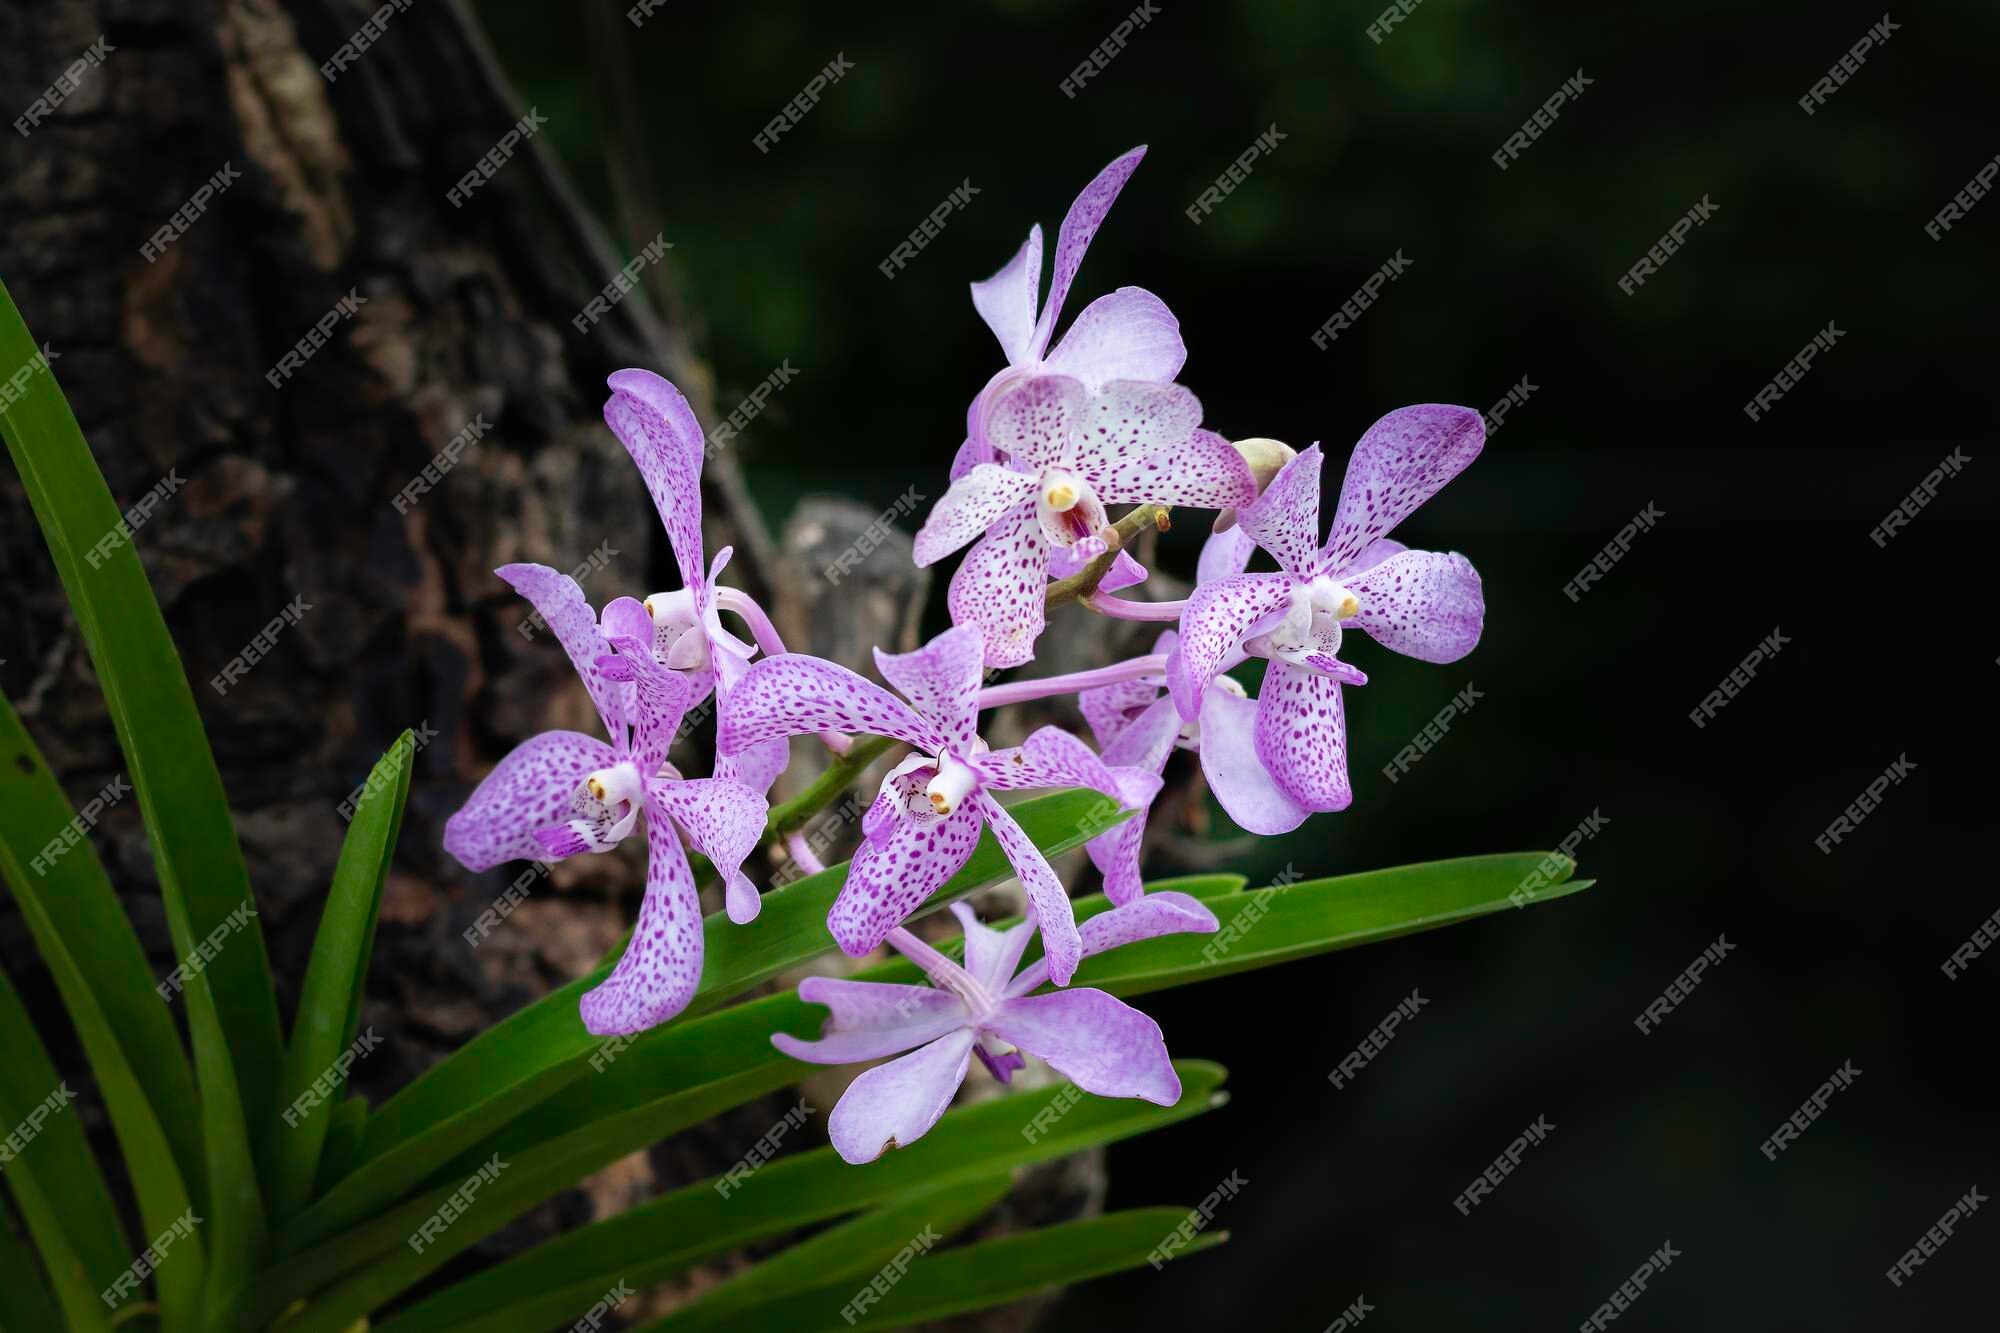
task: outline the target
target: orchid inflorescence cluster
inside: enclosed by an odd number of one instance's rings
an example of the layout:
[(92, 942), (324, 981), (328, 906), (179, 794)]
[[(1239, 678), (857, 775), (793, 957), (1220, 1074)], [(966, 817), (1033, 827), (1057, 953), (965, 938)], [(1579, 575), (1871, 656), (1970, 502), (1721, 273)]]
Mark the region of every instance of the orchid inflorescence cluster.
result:
[[(598, 710), (608, 739), (554, 730), (511, 751), (448, 822), (444, 845), (469, 869), (607, 850), (645, 824), (648, 885), (630, 943), (610, 976), (581, 999), (582, 1022), (595, 1035), (631, 1034), (670, 1020), (690, 1003), (701, 977), (704, 921), (683, 838), (720, 874), (729, 919), (754, 929), (760, 895), (741, 867), (766, 833), (769, 791), (789, 759), (788, 737), (817, 734), (838, 754), (860, 733), (911, 747), (881, 782), (827, 925), (843, 952), (860, 957), (887, 943), (920, 965), (929, 986), (811, 977), (798, 993), (831, 1013), (818, 1041), (776, 1034), (777, 1047), (806, 1062), (851, 1063), (900, 1056), (857, 1077), (829, 1120), (835, 1149), (859, 1163), (926, 1133), (951, 1102), (975, 1054), (1003, 1082), (1033, 1053), (1088, 1092), (1174, 1104), (1181, 1091), (1157, 1024), (1117, 998), (1069, 983), (1082, 957), (1150, 936), (1218, 928), (1211, 912), (1187, 894), (1144, 892), (1139, 873), (1144, 818), (1173, 749), (1193, 750), (1221, 807), (1247, 831), (1273, 835), (1351, 803), (1341, 688), (1367, 679), (1338, 655), (1351, 628), (1419, 661), (1451, 662), (1473, 649), (1484, 617), (1480, 579), (1464, 556), (1407, 549), (1388, 534), (1477, 455), (1485, 439), (1481, 415), (1464, 407), (1422, 404), (1385, 415), (1356, 444), (1326, 540), (1320, 536), (1321, 451), (1205, 431), (1198, 399), (1175, 380), (1186, 358), (1177, 319), (1155, 294), (1128, 286), (1090, 303), (1051, 349), (1051, 336), (1088, 244), (1145, 152), (1139, 147), (1109, 164), (1072, 204), (1059, 232), (1047, 300), (1039, 300), (1043, 242), (1039, 226), (1009, 263), (970, 291), (1008, 362), (973, 398), (947, 490), (914, 539), (915, 562), (926, 566), (970, 544), (949, 586), (952, 627), (913, 653), (874, 653), (887, 689), (836, 663), (789, 652), (754, 600), (717, 582), (731, 552), (704, 566), (700, 494), (705, 435), (686, 399), (669, 381), (641, 368), (613, 373), (604, 417), (637, 465), (668, 533), (682, 588), (592, 609), (574, 580), (540, 564), (497, 571), (555, 630)], [(1086, 843), (1112, 908), (1078, 924), (1062, 880), (994, 793), (1029, 788), (1094, 788), (1134, 814)], [(986, 685), (988, 673), (1032, 661), (1052, 580), (1082, 575), (1084, 607), (1109, 617), (1174, 622), (1146, 655), (1094, 671)], [(916, 937), (904, 924), (970, 857), (989, 828), (1026, 891), (1027, 916), (1007, 931), (983, 926), (961, 902), (962, 963)], [(1114, 594), (1147, 578), (1106, 509), (1123, 504), (1220, 510), (1185, 602), (1132, 602)], [(979, 713), (1005, 704), (1075, 692), (1098, 746), (1049, 725), (1010, 749), (991, 749), (979, 734)], [(715, 693), (717, 754), (709, 777), (685, 779), (668, 759), (685, 713)], [(1257, 699), (1227, 672), (1255, 656), (1268, 662)], [(1278, 569), (1246, 572), (1260, 549)], [(724, 611), (748, 628), (747, 641), (723, 625)], [(1019, 966), (1037, 934), (1041, 960)]]

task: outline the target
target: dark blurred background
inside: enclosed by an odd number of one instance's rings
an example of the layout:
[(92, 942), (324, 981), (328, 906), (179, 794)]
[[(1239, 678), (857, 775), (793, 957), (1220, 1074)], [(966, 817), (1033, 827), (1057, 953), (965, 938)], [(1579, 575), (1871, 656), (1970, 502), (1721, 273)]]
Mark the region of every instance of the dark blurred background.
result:
[[(1370, 1328), (1575, 1327), (1665, 1242), (1683, 1254), (1618, 1321), (1620, 1329), (1956, 1328), (1991, 1322), (1983, 1281), (2000, 1223), (1982, 1212), (1898, 1290), (1883, 1274), (1968, 1189), (1998, 1185), (1988, 1073), (2000, 959), (1978, 959), (1953, 981), (1939, 967), (2000, 904), (1977, 840), (1992, 798), (1993, 568), (1975, 517), (1994, 502), (1974, 358), (1991, 352), (2000, 204), (1981, 203), (1936, 241), (1923, 228), (2000, 148), (1992, 99), (2000, 9), (1967, 3), (1890, 12), (1895, 29), (1811, 116), (1797, 103), (1883, 13), (1799, 3), (1641, 8), (1424, 2), (1372, 41), (1379, 3), (1160, 5), (1073, 98), (1058, 86), (1134, 9), (1118, 3), (780, 4), (665, 4), (635, 27), (612, 6), (477, 5), (499, 61), (593, 210), (672, 241), (670, 321), (724, 412), (784, 363), (798, 371), (733, 450), (757, 508), (777, 528), (806, 494), (850, 495), (869, 511), (942, 490), (967, 403), (1001, 360), (966, 296), (1118, 152), (1152, 146), (1091, 249), (1066, 310), (1126, 283), (1157, 292), (1181, 319), (1192, 386), (1218, 431), (1326, 444), (1330, 479), (1373, 419), (1413, 401), (1489, 406), (1532, 383), (1476, 464), (1397, 533), (1413, 545), (1466, 552), (1486, 580), (1486, 638), (1465, 663), (1429, 667), (1356, 643), (1369, 686), (1347, 693), (1355, 806), (1288, 837), (1225, 850), (1252, 882), (1555, 844), (1594, 812), (1608, 822), (1578, 853), (1596, 888), (1556, 904), (1146, 1000), (1176, 1052), (1230, 1065), (1230, 1106), (1109, 1152), (1110, 1205), (1195, 1202), (1234, 1170), (1249, 1183), (1216, 1217), (1234, 1240), (1216, 1253), (1073, 1290), (1046, 1326), (1325, 1328), (1363, 1297)], [(449, 159), (394, 144), (357, 148), (354, 172), (419, 176), (424, 209), (493, 132)], [(1864, 1075), (1774, 1163), (1757, 1146), (1845, 1061)], [(1537, 1116), (1557, 1128), (1470, 1217), (1451, 1202)], [(1431, 1003), (1343, 1090), (1325, 1076), (1414, 987)], [(1196, 806), (1164, 828), (1156, 868), (1187, 869), (1233, 830)], [(1954, 448), (1974, 462), (1883, 547), (1868, 534)], [(1468, 683), (1480, 702), (1398, 783), (1380, 769)], [(1813, 841), (1899, 755), (1915, 769), (1831, 855)], [(1719, 935), (1735, 948), (1649, 1036), (1633, 1020)], [(1741, 409), (1829, 321), (1844, 335), (1758, 422)], [(1774, 629), (1790, 641), (1705, 728), (1687, 716)], [(1393, 254), (1410, 266), (1326, 351), (1309, 338)], [(877, 266), (962, 182), (979, 191), (892, 281)], [(1574, 603), (1562, 588), (1648, 504), (1664, 517)], [(837, 55), (853, 65), (766, 154), (752, 138)], [(1617, 280), (1701, 200), (1716, 212), (1631, 296)], [(1579, 70), (1591, 82), (1503, 172), (1490, 156)], [(1284, 136), (1198, 226), (1183, 211), (1272, 125)], [(1203, 522), (1190, 514), (1161, 542), (1161, 579), (1190, 576)], [(615, 464), (572, 483), (647, 525)], [(358, 682), (356, 711), (403, 725), (428, 705), (371, 696)], [(634, 199), (624, 93), (657, 184)], [(472, 346), (528, 377), (534, 352), (495, 335)], [(477, 673), (431, 642), (440, 698)], [(1043, 640), (1099, 635), (1102, 624), (1071, 608)], [(491, 721), (458, 717), (454, 745), (492, 750)], [(571, 517), (577, 560), (613, 521)], [(515, 409), (504, 429), (532, 441), (556, 427)], [(390, 48), (379, 67), (458, 77)], [(472, 237), (529, 224), (448, 216)], [(925, 631), (942, 628), (944, 567), (930, 589)], [(429, 452), (411, 443), (390, 470), (401, 481)], [(471, 323), (496, 330), (515, 312), (500, 302)]]

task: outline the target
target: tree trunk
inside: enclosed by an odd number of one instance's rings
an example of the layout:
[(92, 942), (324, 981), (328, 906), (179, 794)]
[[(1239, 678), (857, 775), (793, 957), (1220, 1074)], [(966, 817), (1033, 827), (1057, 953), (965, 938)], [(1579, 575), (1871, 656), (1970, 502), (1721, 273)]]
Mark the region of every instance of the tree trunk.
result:
[[(121, 507), (166, 493), (132, 535), (182, 654), (235, 809), (286, 1014), (293, 1008), (344, 826), (336, 810), (404, 727), (423, 733), (363, 1013), (387, 1038), (351, 1082), (375, 1103), (498, 1018), (590, 968), (628, 923), (642, 873), (633, 857), (573, 861), (475, 949), (460, 934), (512, 879), (512, 868), (470, 877), (440, 850), (442, 822), (501, 753), (543, 728), (596, 729), (564, 654), (491, 571), (512, 560), (574, 568), (592, 600), (671, 585), (660, 525), (600, 413), (610, 370), (650, 365), (684, 387), (704, 421), (715, 421), (710, 377), (642, 290), (608, 287), (627, 259), (584, 210), (540, 137), (525, 135), (489, 178), (459, 189), (524, 115), (464, 6), (440, 0), (387, 11), (378, 36), (338, 63), (373, 6), (328, 0), (66, 0), (0, 8), (0, 105), (28, 112), (28, 133), (8, 132), (0, 158), (0, 273), (41, 341)], [(0, 478), (0, 682), (78, 800), (124, 770), (102, 697), (17, 477)], [(908, 646), (926, 583), (905, 559), (870, 561), (864, 593), (835, 617), (816, 612), (825, 560), (873, 516), (822, 504), (774, 554), (725, 449), (708, 466), (711, 526), (709, 549), (734, 541), (739, 581), (804, 589), (777, 602), (794, 646), (851, 659), (855, 643)], [(454, 1264), (443, 1277), (729, 1164), (779, 1113), (752, 1107), (602, 1173)], [(93, 837), (160, 972), (174, 962), (136, 809), (114, 806)], [(0, 911), (0, 949), (51, 1034), (59, 1007), (9, 902)], [(299, 608), (270, 653), (234, 682), (217, 673), (288, 604)], [(64, 92), (45, 116), (34, 105), (59, 78)], [(65, 1070), (82, 1067), (74, 1046), (55, 1051)]]

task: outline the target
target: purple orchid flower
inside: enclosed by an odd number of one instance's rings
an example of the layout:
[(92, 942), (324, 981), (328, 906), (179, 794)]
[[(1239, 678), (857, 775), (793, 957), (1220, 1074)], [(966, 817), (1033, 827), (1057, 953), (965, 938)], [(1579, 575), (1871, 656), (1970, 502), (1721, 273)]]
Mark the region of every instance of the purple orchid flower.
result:
[(907, 703), (843, 666), (800, 654), (767, 657), (754, 663), (722, 706), (717, 744), (726, 754), (780, 737), (837, 730), (894, 737), (918, 750), (889, 773), (862, 822), (864, 836), (827, 923), (844, 952), (857, 957), (877, 948), (906, 917), (970, 858), (983, 824), (991, 827), (1036, 910), (1055, 983), (1066, 984), (1081, 954), (1076, 925), (1067, 894), (1046, 859), (990, 791), (1044, 787), (1091, 787), (1119, 799), (1129, 787), (1079, 740), (1055, 726), (1038, 729), (1019, 747), (991, 752), (975, 732), (983, 647), (978, 627), (966, 624), (946, 632), (911, 654), (874, 653), (879, 672), (911, 702)]
[(1009, 466), (981, 462), (950, 485), (915, 538), (915, 563), (924, 567), (979, 537), (951, 580), (948, 602), (955, 623), (978, 623), (985, 634), (987, 665), (1007, 668), (1029, 661), (1044, 623), (1045, 590), (1054, 550), (1067, 550), (1073, 563), (1094, 558), (1108, 550), (1108, 504), (1152, 503), (1219, 509), (1248, 504), (1257, 497), (1250, 466), (1225, 438), (1198, 428), (1203, 410), (1195, 395), (1180, 385), (1114, 379), (1092, 394), (1082, 381), (1065, 375), (1043, 374), (1021, 378), (999, 392), (993, 411), (992, 436), (1009, 454)]
[[(625, 369), (607, 378), (613, 392), (604, 409), (605, 420), (639, 469), (665, 527), (683, 585), (679, 591), (613, 600), (603, 610), (607, 633), (633, 636), (649, 644), (661, 665), (688, 673), (692, 689), (688, 707), (699, 705), (713, 689), (724, 700), (743, 675), (757, 649), (724, 629), (718, 612), (726, 609), (742, 617), (765, 652), (785, 651), (765, 611), (744, 592), (715, 583), (733, 551), (725, 547), (704, 572), (700, 478), (704, 457), (704, 434), (685, 396), (670, 381), (645, 369)], [(718, 756), (716, 776), (736, 779), (764, 794), (788, 762), (788, 747), (780, 740), (733, 755)]]
[[(1248, 831), (1268, 835), (1292, 831), (1310, 814), (1279, 789), (1259, 758), (1254, 741), (1254, 719), (1258, 704), (1232, 676), (1217, 674), (1198, 721), (1184, 721), (1166, 690), (1165, 662), (1175, 653), (1179, 636), (1171, 629), (1157, 639), (1152, 654), (1164, 664), (1159, 672), (1080, 692), (1079, 705), (1107, 764), (1160, 774), (1174, 749), (1196, 751), (1211, 790), (1230, 817)], [(1115, 902), (1127, 901), (1141, 892), (1140, 855), (1147, 810), (1141, 812), (1085, 845), (1104, 877), (1104, 893)], [(1196, 587), (1244, 572), (1256, 545), (1240, 527), (1210, 535), (1199, 558)], [(1224, 672), (1247, 657), (1238, 651), (1221, 664)], [(1349, 683), (1366, 683), (1363, 674), (1349, 666)]]
[[(1155, 1021), (1105, 992), (1085, 987), (1031, 996), (1049, 978), (1046, 960), (1013, 975), (1036, 924), (1032, 915), (1004, 933), (981, 924), (966, 903), (953, 904), (965, 932), (965, 965), (956, 963), (906, 931), (895, 931), (889, 941), (924, 969), (934, 986), (878, 983), (811, 977), (799, 986), (800, 999), (831, 1009), (823, 1037), (813, 1042), (775, 1033), (772, 1043), (794, 1059), (840, 1065), (908, 1052), (855, 1078), (828, 1120), (831, 1142), (845, 1161), (861, 1165), (921, 1137), (939, 1120), (961, 1086), (974, 1053), (1002, 1083), (1026, 1062), (1016, 1049), (1034, 1054), (1088, 1092), (1101, 1096), (1141, 1098), (1169, 1107), (1179, 1101), (1181, 1086)], [(1207, 906), (1187, 895), (1165, 891), (1090, 918), (1080, 928), (1080, 950), (1085, 957), (1136, 940), (1180, 932), (1214, 932), (1219, 925)]]
[(977, 396), (968, 412), (967, 435), (949, 474), (954, 482), (978, 464), (995, 462), (993, 443), (988, 440), (985, 413), (1000, 389), (1013, 380), (1042, 371), (1075, 377), (1093, 390), (1116, 378), (1166, 383), (1174, 379), (1187, 358), (1177, 319), (1159, 298), (1138, 287), (1123, 287), (1087, 306), (1052, 352), (1047, 350), (1054, 327), (1091, 240), (1147, 150), (1143, 144), (1109, 163), (1073, 202), (1060, 228), (1048, 300), (1037, 308), (1044, 238), (1037, 223), (1014, 258), (990, 278), (970, 285), (974, 306), (998, 340), (1009, 362)]
[[(1295, 827), (1303, 812), (1341, 810), (1351, 803), (1340, 683), (1363, 684), (1365, 676), (1336, 657), (1346, 621), (1396, 652), (1434, 663), (1454, 662), (1476, 646), (1483, 621), (1483, 596), (1477, 572), (1463, 555), (1410, 550), (1385, 535), (1474, 460), (1485, 441), (1481, 415), (1463, 406), (1421, 405), (1393, 411), (1372, 425), (1355, 447), (1327, 544), (1318, 546), (1321, 455), (1317, 443), (1287, 463), (1255, 503), (1240, 509), (1238, 529), (1278, 560), (1280, 572), (1243, 574), (1250, 550), (1241, 543), (1217, 549), (1211, 568), (1218, 576), (1194, 590), (1181, 616), (1179, 644), (1165, 671), (1171, 696), (1183, 720), (1200, 720), (1203, 741), (1217, 740), (1239, 760), (1246, 738), (1275, 786), (1249, 807), (1254, 774), (1236, 774), (1245, 809), (1229, 811), (1242, 826), (1260, 833)], [(1270, 659), (1260, 699), (1252, 702), (1227, 689), (1208, 689), (1218, 674), (1248, 655)]]
[(552, 731), (530, 738), (508, 754), (446, 823), (444, 848), (475, 873), (506, 861), (540, 857), (552, 860), (608, 849), (631, 834), (644, 811), (649, 855), (646, 893), (630, 945), (610, 977), (580, 1000), (584, 1025), (595, 1035), (631, 1034), (679, 1014), (694, 994), (703, 963), (703, 921), (694, 880), (682, 847), (682, 835), (712, 861), (724, 880), (732, 920), (754, 917), (759, 896), (740, 868), (761, 837), (769, 807), (762, 793), (726, 777), (683, 781), (666, 756), (692, 691), (683, 676), (659, 666), (645, 642), (625, 636), (608, 642), (575, 580), (546, 566), (515, 563), (498, 574), (535, 605), (566, 649), (600, 714), (611, 743), (571, 731)]

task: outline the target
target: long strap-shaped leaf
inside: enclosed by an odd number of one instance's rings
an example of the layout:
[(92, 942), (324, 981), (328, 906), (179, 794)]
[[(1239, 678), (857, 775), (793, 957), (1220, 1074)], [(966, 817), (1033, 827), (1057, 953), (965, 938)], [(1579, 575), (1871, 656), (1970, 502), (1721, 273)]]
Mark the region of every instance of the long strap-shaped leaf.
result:
[[(1080, 1220), (912, 1258), (905, 1271), (884, 1273), (881, 1285), (836, 1283), (805, 1290), (761, 1309), (757, 1327), (807, 1333), (828, 1330), (900, 1328), (1004, 1305), (1047, 1290), (1138, 1267), (1192, 1215), (1186, 1209), (1146, 1208)], [(1228, 1240), (1228, 1232), (1215, 1227), (1199, 1233), (1172, 1255), (1175, 1262)], [(665, 1321), (641, 1327), (642, 1333), (671, 1326)]]
[[(88, 646), (128, 766), (149, 837), (170, 930), (183, 961), (210, 939), (228, 941), (189, 982), (185, 993), (201, 1101), (208, 1188), (210, 1268), (205, 1293), (204, 1327), (231, 1330), (262, 1240), (262, 1203), (248, 1125), (270, 1126), (283, 1053), (276, 1002), (261, 928), (231, 918), (256, 909), (224, 790), (173, 642), (130, 540), (98, 545), (116, 531), (121, 516), (54, 376), (8, 295), (0, 285), (0, 367), (42, 366), (0, 416), (0, 426)], [(258, 1158), (267, 1181), (270, 1136), (264, 1135)]]
[[(1059, 1086), (952, 1109), (925, 1138), (860, 1170), (824, 1147), (768, 1163), (726, 1197), (711, 1179), (691, 1185), (617, 1217), (568, 1233), (414, 1306), (379, 1326), (376, 1333), (490, 1333), (559, 1323), (565, 1312), (583, 1308), (620, 1276), (636, 1285), (657, 1282), (717, 1254), (806, 1225), (904, 1196), (912, 1190), (968, 1184), (986, 1176), (1173, 1124), (1220, 1106), (1224, 1069), (1206, 1061), (1176, 1061), (1184, 1092), (1177, 1106), (1163, 1108), (1144, 1101), (1096, 1098)], [(1054, 1103), (1066, 1108), (1041, 1135), (1022, 1132), (1039, 1110)], [(338, 1325), (331, 1321), (286, 1326), (284, 1333), (334, 1333)]]
[(16, 1233), (5, 1204), (5, 1192), (0, 1190), (0, 1333), (29, 1333), (34, 1330), (58, 1328), (61, 1318), (56, 1301), (24, 1238)]
[(0, 1102), (0, 1155), (8, 1182), (72, 1330), (105, 1328), (106, 1310), (98, 1294), (111, 1286), (127, 1263), (123, 1233), (105, 1181), (88, 1144), (72, 1091), (60, 1079), (7, 974), (0, 970)]
[[(282, 1249), (290, 1251), (322, 1241), (408, 1193), (439, 1164), (500, 1128), (582, 1075), (603, 1041), (584, 1030), (578, 1015), (579, 995), (600, 982), (616, 960), (611, 958), (591, 975), (564, 987), (482, 1033), (390, 1100), (370, 1119), (361, 1165), (287, 1227)], [(719, 911), (705, 922), (705, 963), (698, 993), (677, 1024), (708, 1014), (755, 985), (835, 948), (824, 921), (846, 875), (845, 863), (766, 894), (758, 920), (746, 926), (735, 926)], [(1096, 792), (1070, 791), (1037, 798), (1010, 808), (1022, 828), (1050, 856), (1075, 847), (1121, 819)], [(1013, 874), (1003, 854), (988, 833), (962, 870), (926, 902), (921, 915)], [(639, 1048), (670, 1030), (671, 1025), (637, 1038), (620, 1059), (640, 1059)]]
[[(153, 1127), (142, 1132), (129, 1126), (131, 1106), (111, 1099), (107, 1107), (126, 1153), (150, 1169), (158, 1165), (158, 1134), (171, 1146), (165, 1164), (175, 1170), (198, 1212), (203, 1210), (204, 1170), (195, 1084), (179, 1032), (155, 988), (156, 980), (125, 912), (88, 837), (59, 855), (47, 856), (52, 834), (64, 832), (75, 815), (40, 751), (4, 697), (0, 699), (0, 869), (0, 879), (15, 896), (77, 1028), (92, 1066), (100, 1071), (114, 1059), (127, 1067), (126, 1080), (140, 1092), (138, 1107)], [(177, 1202), (165, 1219), (146, 1216), (148, 1226), (173, 1219), (189, 1201), (178, 1184), (171, 1192)], [(142, 1211), (148, 1202), (144, 1176), (138, 1178)]]
[(309, 1199), (325, 1139), (345, 1079), (335, 1064), (354, 1040), (350, 1020), (365, 979), (370, 942), (406, 801), (415, 746), (414, 735), (406, 730), (372, 771), (345, 838), (310, 959), (289, 1049), (282, 1093), (273, 1212), (280, 1221)]
[(909, 1245), (913, 1236), (926, 1234), (948, 1239), (1004, 1199), (1014, 1186), (1011, 1174), (1002, 1173), (980, 1181), (918, 1190), (796, 1244), (701, 1292), (692, 1302), (649, 1327), (659, 1333), (694, 1333), (698, 1330), (770, 1328), (768, 1308), (792, 1294), (847, 1277), (870, 1278)]

